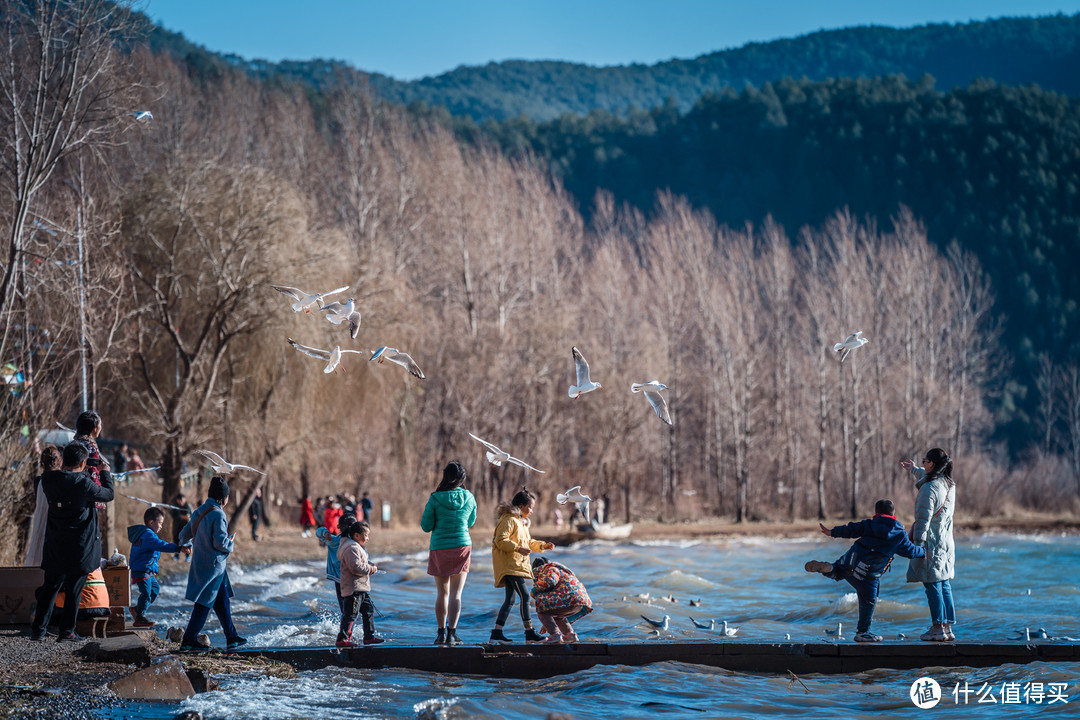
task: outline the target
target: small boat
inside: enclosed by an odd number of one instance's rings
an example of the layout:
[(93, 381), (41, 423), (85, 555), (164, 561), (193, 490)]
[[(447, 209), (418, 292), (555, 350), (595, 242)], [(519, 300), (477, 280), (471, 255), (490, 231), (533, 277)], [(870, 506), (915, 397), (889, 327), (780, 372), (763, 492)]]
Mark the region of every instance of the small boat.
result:
[(619, 524), (611, 523), (584, 523), (577, 526), (577, 530), (584, 538), (592, 538), (606, 540), (621, 540), (629, 538), (633, 527), (632, 523)]

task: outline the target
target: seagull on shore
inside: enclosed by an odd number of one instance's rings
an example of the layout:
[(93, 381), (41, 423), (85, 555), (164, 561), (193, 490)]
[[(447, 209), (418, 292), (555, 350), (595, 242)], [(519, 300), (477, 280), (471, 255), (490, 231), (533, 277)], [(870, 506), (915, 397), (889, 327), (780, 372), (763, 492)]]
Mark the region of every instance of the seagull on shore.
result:
[(842, 623), (838, 623), (836, 629), (828, 628), (825, 629), (825, 634), (830, 635), (835, 635), (842, 638)]
[[(329, 374), (339, 367), (343, 353), (349, 353), (365, 355), (365, 351), (346, 349), (341, 349), (339, 345), (335, 346), (333, 350), (325, 350), (303, 345), (289, 338), (288, 341), (295, 349), (304, 354), (314, 358), (327, 362), (323, 372)], [(342, 365), (341, 370), (345, 373), (345, 369)]]
[(348, 323), (352, 340), (356, 338), (361, 321), (361, 313), (355, 309), (355, 298), (350, 297), (346, 303), (334, 302), (328, 303), (319, 310), (326, 313), (326, 318), (331, 324), (339, 325), (348, 320)]
[(133, 116), (136, 121), (152, 120), (153, 118), (152, 112), (148, 110), (141, 110), (133, 112), (127, 114), (130, 116)]
[(720, 630), (722, 636), (729, 637), (735, 637), (739, 630), (739, 627), (734, 626), (730, 626), (726, 620), (722, 622), (722, 626)]
[(660, 393), (661, 390), (668, 389), (666, 385), (654, 380), (646, 383), (632, 383), (631, 388), (631, 392), (636, 393), (643, 392), (646, 398), (656, 414), (661, 420), (670, 426), (672, 422), (666, 399)]
[(667, 631), (669, 627), (670, 617), (666, 614), (662, 620), (653, 620), (643, 615), (639, 616), (653, 627), (663, 631)]
[(589, 365), (577, 347), (572, 347), (572, 353), (575, 364), (576, 376), (576, 384), (569, 387), (569, 398), (576, 399), (581, 395), (602, 388), (602, 384), (591, 381), (590, 376)]
[(328, 296), (348, 290), (350, 286), (341, 287), (330, 291), (319, 293), (309, 293), (294, 287), (287, 286), (271, 285), (272, 288), (294, 299), (294, 301), (291, 306), (294, 312), (310, 312), (310, 307), (314, 304), (318, 304), (319, 308), (323, 307), (323, 299)]
[[(565, 492), (557, 494), (556, 501), (560, 504), (564, 505), (568, 502), (579, 503), (585, 503), (585, 516), (587, 521), (589, 516), (589, 505), (591, 498), (580, 491), (580, 486), (574, 486)], [(647, 593), (644, 598), (648, 599)]]
[(469, 432), (470, 437), (479, 442), (487, 448), (486, 457), (490, 464), (497, 467), (500, 466), (505, 462), (511, 463), (519, 466), (542, 474), (545, 472), (534, 467), (517, 458), (510, 455), (496, 446), (482, 439)]
[(386, 359), (403, 367), (411, 374), (419, 379), (424, 379), (425, 375), (411, 357), (411, 356), (396, 349), (383, 346), (373, 352), (373, 355), (369, 361), (378, 361), (381, 365)]
[(701, 629), (715, 629), (716, 625), (716, 620), (712, 619), (707, 623), (703, 623), (697, 620), (691, 616), (688, 616), (694, 626)]
[(834, 352), (841, 353), (840, 358), (842, 364), (852, 352), (857, 349), (868, 343), (870, 339), (862, 337), (862, 331), (856, 331), (849, 335), (843, 342), (835, 344), (833, 347)]
[(267, 473), (246, 465), (229, 463), (219, 455), (211, 451), (199, 449), (195, 451), (209, 460), (213, 471), (219, 475), (226, 475), (242, 469), (250, 470), (259, 474), (264, 475)]
[(151, 507), (157, 507), (175, 510), (184, 510), (184, 509), (176, 506), (163, 503), (159, 503), (141, 498), (124, 494), (123, 496), (128, 498), (148, 505)]

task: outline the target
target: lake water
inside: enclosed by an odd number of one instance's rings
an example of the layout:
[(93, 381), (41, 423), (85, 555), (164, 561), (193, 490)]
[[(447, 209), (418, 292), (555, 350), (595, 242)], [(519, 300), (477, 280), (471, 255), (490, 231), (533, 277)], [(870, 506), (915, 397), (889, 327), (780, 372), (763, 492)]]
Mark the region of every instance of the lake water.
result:
[[(181, 710), (194, 709), (207, 718), (308, 718), (533, 719), (561, 712), (577, 718), (756, 718), (775, 717), (916, 718), (931, 713), (953, 717), (1080, 718), (1080, 663), (1008, 665), (980, 669), (882, 670), (852, 675), (806, 675), (801, 684), (788, 677), (740, 673), (676, 662), (641, 667), (601, 666), (571, 675), (529, 681), (407, 671), (330, 669), (302, 673), (297, 680), (224, 677), (221, 691), (201, 695), (179, 704), (132, 704), (106, 712), (109, 718), (170, 718)], [(841, 621), (849, 643), (858, 607), (849, 586), (802, 570), (805, 560), (835, 560), (850, 542), (823, 538), (802, 540), (748, 539), (703, 542), (585, 543), (545, 554), (571, 567), (586, 584), (596, 609), (574, 626), (583, 640), (644, 641), (651, 629), (639, 617), (672, 618), (664, 638), (671, 641), (714, 638), (712, 631), (695, 629), (688, 618), (725, 620), (739, 627), (738, 638), (755, 641), (821, 641)], [(1025, 536), (985, 535), (958, 541), (955, 589), (958, 640), (1015, 640), (1017, 630), (1045, 628), (1051, 636), (1080, 638), (1080, 538), (1073, 536)], [(245, 568), (232, 564), (234, 621), (253, 647), (333, 645), (339, 616), (332, 586), (322, 578), (326, 553), (313, 541), (311, 561)], [(395, 644), (430, 644), (435, 635), (433, 582), (426, 574), (426, 554), (379, 556), (376, 529), (372, 543), (373, 560), (388, 572), (375, 575), (372, 595), (380, 614), (377, 630)], [(892, 641), (901, 632), (914, 639), (930, 624), (922, 585), (904, 583), (905, 560), (884, 576), (872, 630)], [(459, 635), (467, 642), (486, 641), (504, 591), (493, 588), (489, 549), (477, 548), (465, 593)], [(191, 605), (183, 601), (184, 577), (167, 580), (152, 614), (163, 626), (186, 624)], [(914, 681), (923, 676), (933, 677), (943, 689), (942, 703), (930, 711), (915, 707), (908, 694)], [(1059, 690), (1057, 698), (1025, 695), (1036, 683)], [(966, 707), (951, 694), (958, 683), (972, 690)], [(213, 614), (207, 628), (215, 645), (225, 644)], [(520, 638), (520, 618), (514, 613), (506, 633)], [(648, 606), (634, 596), (646, 592), (655, 600)], [(656, 598), (670, 595), (679, 601), (673, 604)]]

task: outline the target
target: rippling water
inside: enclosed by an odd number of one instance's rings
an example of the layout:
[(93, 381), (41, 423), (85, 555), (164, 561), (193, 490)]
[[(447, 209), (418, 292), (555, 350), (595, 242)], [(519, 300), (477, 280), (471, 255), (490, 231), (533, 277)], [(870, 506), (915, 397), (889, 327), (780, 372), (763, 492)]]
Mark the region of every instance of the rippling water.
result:
[[(920, 717), (929, 712), (953, 716), (1080, 717), (1080, 663), (1010, 665), (979, 669), (880, 670), (852, 675), (809, 675), (799, 678), (740, 673), (679, 663), (662, 663), (644, 667), (600, 666), (575, 674), (531, 681), (394, 670), (329, 669), (302, 673), (299, 679), (225, 678), (222, 691), (201, 695), (178, 705), (131, 704), (108, 712), (107, 717), (170, 718), (180, 710), (195, 709), (208, 718), (493, 718), (543, 718), (556, 711), (581, 718), (751, 718), (786, 716), (864, 718)], [(548, 554), (572, 568), (587, 585), (596, 610), (574, 626), (583, 639), (631, 642), (646, 639), (650, 629), (639, 616), (671, 617), (666, 641), (709, 639), (713, 632), (695, 629), (688, 618), (725, 620), (740, 628), (738, 638), (753, 641), (819, 641), (839, 622), (853, 630), (858, 606), (848, 585), (803, 572), (806, 559), (834, 560), (849, 541), (748, 539), (717, 542), (584, 543)], [(1080, 638), (1080, 538), (1071, 536), (985, 536), (959, 541), (955, 586), (958, 640), (1014, 640), (1017, 630), (1045, 628), (1051, 636)], [(311, 561), (251, 568), (229, 567), (236, 593), (233, 606), (236, 625), (254, 646), (332, 645), (339, 617), (332, 586), (322, 579), (326, 555), (313, 543)], [(378, 631), (394, 643), (428, 645), (434, 637), (434, 587), (426, 572), (426, 555), (378, 556), (372, 557), (385, 571), (373, 579)], [(901, 632), (914, 639), (930, 624), (922, 585), (904, 583), (905, 560), (884, 577), (873, 630), (889, 640)], [(489, 551), (479, 548), (465, 592), (459, 634), (467, 643), (486, 640), (504, 591), (492, 587)], [(1068, 703), (1000, 702), (1005, 683), (1065, 683)], [(182, 576), (165, 584), (152, 615), (164, 625), (185, 625), (191, 605), (184, 602)], [(908, 698), (912, 682), (925, 675), (939, 681), (945, 695), (937, 709), (921, 710)], [(951, 690), (965, 681), (970, 689), (991, 689), (999, 702), (958, 704)], [(216, 646), (225, 644), (213, 615), (207, 627)], [(520, 618), (512, 614), (507, 633), (520, 637)], [(689, 607), (689, 599), (701, 599), (701, 607)], [(651, 605), (635, 597), (649, 593)], [(671, 594), (678, 602), (659, 600)]]

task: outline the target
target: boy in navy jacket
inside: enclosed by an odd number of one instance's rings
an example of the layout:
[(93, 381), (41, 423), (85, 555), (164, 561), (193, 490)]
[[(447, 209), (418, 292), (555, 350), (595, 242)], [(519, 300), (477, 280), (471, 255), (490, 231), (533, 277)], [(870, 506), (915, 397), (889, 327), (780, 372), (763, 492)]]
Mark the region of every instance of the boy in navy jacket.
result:
[(837, 581), (846, 580), (851, 584), (857, 593), (859, 605), (859, 617), (855, 642), (877, 642), (882, 640), (881, 636), (869, 633), (879, 589), (879, 579), (888, 569), (895, 553), (907, 558), (925, 557), (925, 550), (910, 541), (901, 523), (894, 517), (894, 503), (888, 499), (876, 501), (874, 518), (835, 527), (830, 530), (819, 522), (820, 531), (829, 537), (857, 538), (848, 551), (833, 563), (818, 561), (808, 561), (805, 566), (806, 572), (818, 572)]
[(162, 528), (165, 517), (164, 511), (158, 507), (149, 507), (144, 514), (144, 525), (128, 526), (128, 537), (132, 545), (130, 555), (131, 583), (138, 586), (140, 594), (136, 605), (134, 627), (154, 627), (156, 622), (148, 619), (145, 614), (148, 607), (157, 599), (160, 589), (157, 579), (159, 555), (163, 552), (188, 554), (190, 549), (160, 539), (157, 534)]

